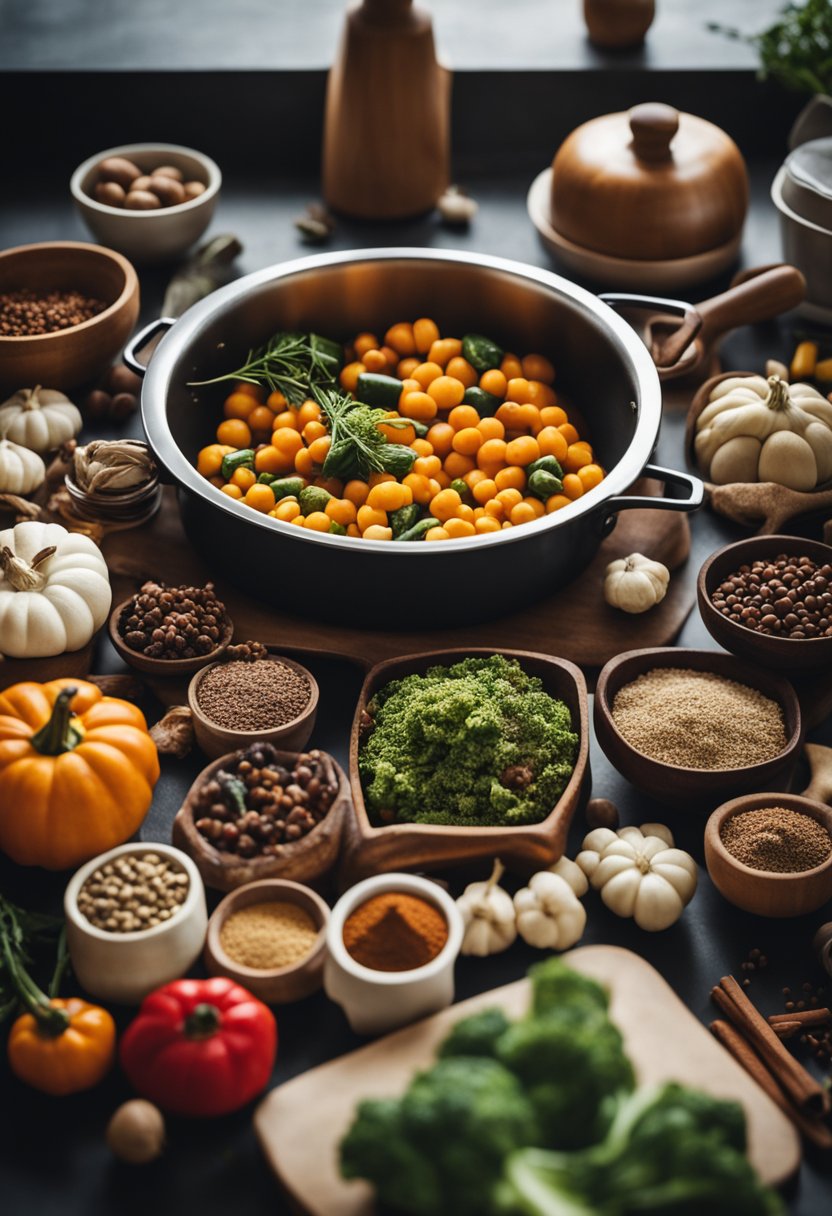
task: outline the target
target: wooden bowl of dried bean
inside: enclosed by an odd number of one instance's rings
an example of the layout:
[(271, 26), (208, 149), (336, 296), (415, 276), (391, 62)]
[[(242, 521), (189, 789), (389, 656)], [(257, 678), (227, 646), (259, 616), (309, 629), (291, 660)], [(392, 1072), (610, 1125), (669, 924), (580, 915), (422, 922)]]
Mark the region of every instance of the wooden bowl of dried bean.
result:
[(804, 730), (800, 706), (792, 685), (781, 676), (722, 652), (668, 647), (627, 651), (608, 662), (599, 674), (594, 701), (594, 724), (598, 742), (613, 765), (636, 787), (669, 808), (694, 809), (758, 789), (787, 789), (802, 747)]
[(131, 667), (147, 674), (165, 677), (188, 676), (217, 660), (230, 644), (233, 634), (233, 624), (222, 602), (215, 596), (213, 584), (209, 583), (202, 587), (171, 587), (150, 581), (143, 584), (136, 594), (118, 605), (111, 612), (108, 628), (110, 640), (120, 657)]
[(284, 752), (267, 743), (258, 743), (214, 761), (197, 777), (173, 823), (173, 842), (192, 858), (207, 886), (227, 892), (258, 879), (279, 878), (308, 883), (322, 879), (338, 862), (345, 822), (352, 809), (347, 777), (330, 754), (316, 750), (305, 753)]
[(711, 636), (727, 650), (760, 664), (783, 671), (817, 671), (832, 664), (832, 546), (794, 536), (770, 535), (748, 538), (720, 548), (703, 564), (698, 577), (698, 600), (701, 617)]
[(268, 653), (263, 657), (215, 662), (196, 673), (188, 688), (188, 703), (191, 710), (197, 746), (210, 758), (214, 759), (251, 744), (269, 743), (291, 752), (304, 748), (314, 730), (319, 694), (318, 685), (311, 673), (299, 663), (284, 657)]
[(136, 325), (139, 311), (139, 285), (135, 269), (125, 257), (110, 249), (86, 243), (66, 241), (19, 246), (0, 252), (0, 392), (40, 384), (63, 391), (93, 378), (118, 355)]
[(317, 893), (303, 884), (281, 879), (266, 879), (247, 884), (233, 891), (222, 900), (209, 920), (204, 955), (205, 966), (211, 975), (229, 976), (268, 1004), (285, 1004), (303, 999), (321, 988), (326, 951), (326, 932), (329, 919), (329, 907)]
[(711, 879), (724, 898), (741, 909), (759, 916), (782, 918), (798, 916), (815, 911), (832, 898), (832, 808), (804, 796), (779, 793), (763, 793), (736, 798), (717, 808), (708, 820), (705, 832), (705, 861)]

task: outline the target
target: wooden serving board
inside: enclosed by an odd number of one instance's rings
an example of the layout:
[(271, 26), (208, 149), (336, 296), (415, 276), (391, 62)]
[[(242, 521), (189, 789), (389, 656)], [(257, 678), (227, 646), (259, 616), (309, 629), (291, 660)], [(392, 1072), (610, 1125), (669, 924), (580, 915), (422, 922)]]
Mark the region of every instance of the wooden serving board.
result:
[[(525, 979), (475, 997), (300, 1076), (271, 1091), (255, 1112), (254, 1127), (268, 1162), (292, 1200), (311, 1216), (372, 1216), (375, 1210), (371, 1188), (363, 1182), (344, 1182), (337, 1171), (337, 1146), (350, 1125), (357, 1101), (369, 1097), (388, 1097), (402, 1093), (414, 1072), (431, 1064), (437, 1047), (454, 1022), (485, 1007), (499, 1005), (511, 1017), (521, 1016), (529, 1005), (530, 983)], [(621, 1029), (640, 1084), (649, 1085), (674, 1080), (741, 1103), (748, 1119), (749, 1157), (765, 1181), (777, 1186), (799, 1169), (801, 1146), (792, 1124), (684, 1005), (654, 968), (629, 950), (601, 945), (580, 948), (566, 955), (571, 966), (607, 985), (611, 992), (611, 1017)]]
[[(341, 627), (291, 616), (257, 601), (220, 578), (213, 579), (234, 623), (235, 641), (252, 639), (291, 653), (319, 652), (350, 660), (368, 668), (383, 660), (438, 647), (501, 647), (542, 652), (568, 659), (585, 668), (598, 668), (621, 650), (668, 645), (676, 638), (695, 601), (695, 571), (672, 578), (665, 600), (645, 614), (630, 616), (605, 604), (602, 587), (607, 563), (637, 550), (675, 570), (684, 564), (690, 551), (690, 530), (687, 516), (677, 511), (637, 509), (622, 512), (614, 532), (603, 542), (595, 559), (574, 581), (548, 599), (493, 622), (438, 631), (388, 632)], [(100, 542), (110, 570), (115, 603), (129, 597), (141, 582), (150, 578), (174, 584), (203, 584), (213, 577), (211, 569), (185, 538), (174, 493), (166, 487), (161, 510), (149, 524), (131, 530), (107, 533)], [(168, 704), (181, 700), (181, 693), (167, 681), (150, 681), (159, 697)], [(657, 483), (641, 482), (640, 492), (656, 492)]]

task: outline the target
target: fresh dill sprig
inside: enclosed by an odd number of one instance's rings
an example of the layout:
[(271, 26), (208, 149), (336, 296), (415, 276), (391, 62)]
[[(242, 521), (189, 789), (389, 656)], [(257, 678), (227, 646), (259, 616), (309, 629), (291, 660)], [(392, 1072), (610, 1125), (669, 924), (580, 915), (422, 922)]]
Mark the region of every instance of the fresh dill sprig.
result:
[(267, 387), (270, 392), (281, 391), (290, 404), (298, 405), (311, 396), (315, 386), (335, 385), (343, 359), (340, 345), (315, 334), (281, 332), (276, 334), (264, 345), (249, 351), (245, 363), (238, 369), (207, 380), (187, 382), (190, 388), (232, 381), (241, 381)]

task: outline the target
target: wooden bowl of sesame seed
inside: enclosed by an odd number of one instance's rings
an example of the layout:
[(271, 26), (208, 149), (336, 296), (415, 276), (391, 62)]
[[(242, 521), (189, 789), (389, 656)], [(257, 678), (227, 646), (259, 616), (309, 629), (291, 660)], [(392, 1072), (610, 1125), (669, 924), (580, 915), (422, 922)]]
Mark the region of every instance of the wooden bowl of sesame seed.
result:
[[(597, 740), (613, 766), (634, 786), (669, 809), (693, 810), (759, 789), (788, 789), (802, 746), (804, 730), (799, 701), (790, 683), (782, 676), (722, 652), (669, 647), (627, 651), (606, 663), (599, 676), (594, 701), (594, 723)], [(666, 669), (690, 674), (694, 682), (687, 691), (683, 679), (667, 689), (663, 703), (643, 682)], [(720, 716), (700, 699), (708, 696), (711, 684), (722, 705), (738, 704)], [(629, 718), (623, 719), (618, 698), (624, 689)], [(772, 701), (779, 708), (783, 727), (777, 731)], [(640, 689), (652, 692), (643, 698), (641, 715), (636, 695)], [(697, 677), (707, 676), (704, 690)], [(763, 748), (761, 730), (766, 729), (766, 744)]]
[[(704, 841), (706, 867), (713, 883), (726, 900), (745, 911), (768, 918), (789, 918), (814, 912), (832, 898), (832, 808), (805, 796), (775, 792), (748, 795), (730, 800), (716, 809), (707, 822)], [(738, 816), (755, 815), (747, 819), (740, 830), (730, 831), (731, 824), (738, 828)], [(761, 865), (780, 865), (782, 870), (762, 869)], [(807, 819), (805, 831), (794, 815)]]
[(284, 1004), (301, 1000), (321, 988), (326, 951), (326, 934), (330, 911), (323, 899), (309, 887), (289, 880), (268, 879), (249, 883), (233, 891), (222, 900), (209, 920), (204, 953), (205, 965), (210, 974), (230, 977), (268, 1004)]
[(20, 246), (0, 252), (0, 391), (14, 391), (22, 387), (38, 384), (65, 391), (93, 378), (118, 355), (136, 325), (139, 311), (139, 283), (131, 262), (110, 248), (79, 242), (63, 241)]

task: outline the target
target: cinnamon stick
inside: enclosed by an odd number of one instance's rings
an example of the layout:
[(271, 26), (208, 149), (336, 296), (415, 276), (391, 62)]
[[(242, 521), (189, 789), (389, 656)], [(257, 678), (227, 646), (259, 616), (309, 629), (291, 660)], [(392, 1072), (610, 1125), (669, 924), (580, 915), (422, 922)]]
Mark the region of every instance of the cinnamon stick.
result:
[(784, 1090), (800, 1110), (817, 1114), (825, 1114), (829, 1109), (829, 1094), (791, 1054), (781, 1042), (772, 1028), (748, 998), (734, 978), (729, 976), (722, 978), (719, 985), (712, 990), (712, 999), (723, 1014), (750, 1042)]
[(804, 1028), (824, 1025), (832, 1020), (832, 1013), (827, 1007), (818, 1008), (772, 1015), (767, 1019), (770, 1026), (776, 1030), (780, 1026), (789, 1025), (793, 1023)]
[(769, 1070), (745, 1038), (729, 1023), (723, 1020), (715, 1020), (709, 1028), (717, 1039), (769, 1097), (788, 1117), (806, 1140), (822, 1151), (832, 1151), (832, 1131), (818, 1119), (805, 1115), (790, 1102)]
[(792, 1038), (803, 1032), (802, 1023), (791, 1020), (775, 1023), (769, 1019), (769, 1023), (777, 1035), (780, 1040), (787, 1040)]

